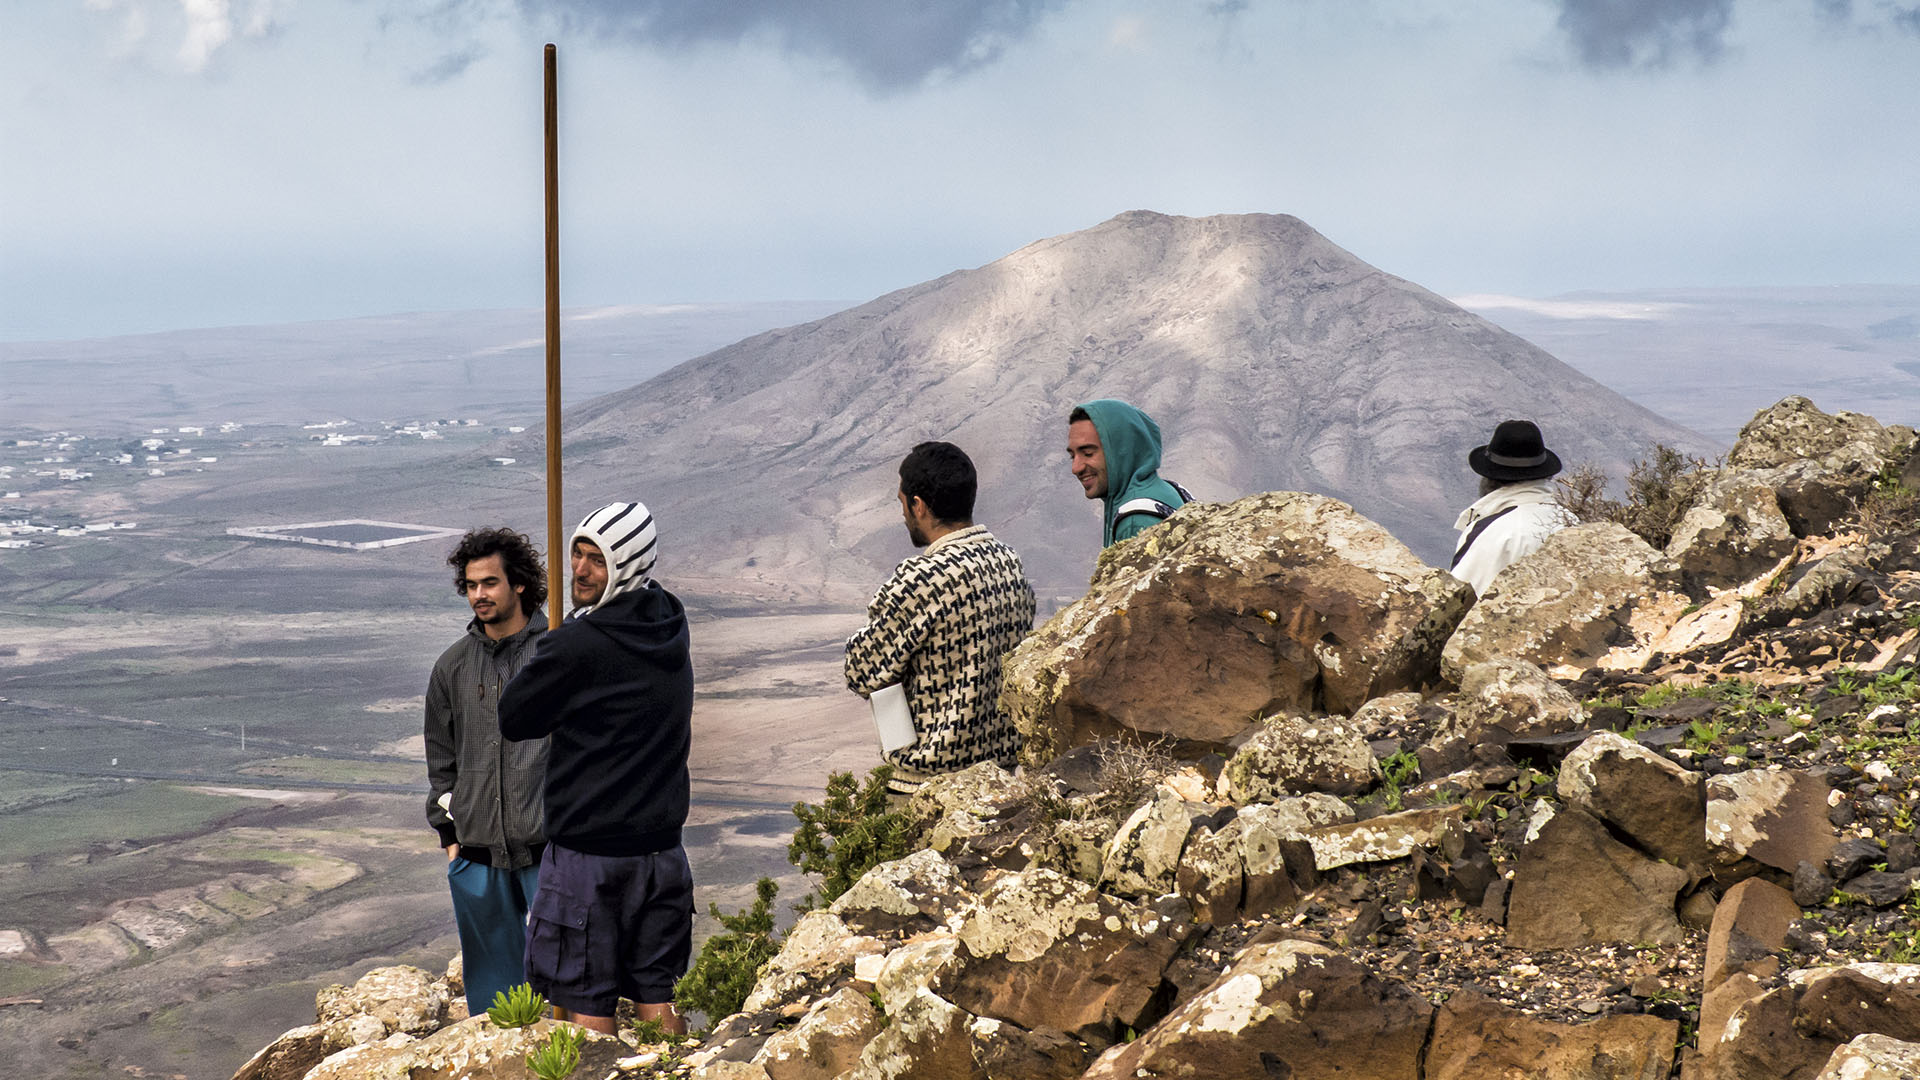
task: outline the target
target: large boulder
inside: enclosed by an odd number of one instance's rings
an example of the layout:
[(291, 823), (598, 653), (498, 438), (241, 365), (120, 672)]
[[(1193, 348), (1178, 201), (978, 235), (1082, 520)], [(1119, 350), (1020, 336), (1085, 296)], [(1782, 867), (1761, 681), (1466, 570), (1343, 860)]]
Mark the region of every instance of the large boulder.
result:
[(1741, 586), (1758, 576), (1774, 571), (1794, 550), (1797, 538), (1767, 477), (1747, 470), (1727, 470), (1717, 475), (1676, 525), (1665, 552), (1688, 585), (1698, 588), (1725, 589)]
[(260, 1051), (235, 1073), (232, 1080), (300, 1080), (326, 1056), (324, 1027), (315, 1023), (289, 1030)]
[(1768, 768), (1710, 777), (1706, 783), (1706, 841), (1720, 863), (1732, 865), (1744, 857), (1792, 874), (1804, 860), (1822, 866), (1840, 840), (1829, 816), (1829, 786), (1823, 778), (1811, 772)]
[(1255, 945), (1240, 956), (1212, 984), (1132, 1042), (1112, 1047), (1085, 1073), (1086, 1080), (1127, 1080), (1139, 1076), (1188, 1076), (1222, 1080), (1328, 1080), (1347, 1078), (1417, 1078), (1433, 1007), (1399, 983), (1379, 979), (1361, 965), (1324, 946), (1297, 941)]
[(1705, 838), (1704, 776), (1682, 768), (1664, 757), (1613, 732), (1599, 732), (1587, 738), (1565, 759), (1558, 774), (1557, 791), (1562, 801), (1591, 813), (1627, 837), (1642, 851), (1701, 875), (1712, 865)]
[(1439, 650), (1472, 599), (1468, 586), (1425, 564), (1385, 530), (1334, 499), (1299, 492), (1273, 492), (1222, 504), (1193, 504), (1160, 526), (1103, 552), (1087, 595), (1049, 620), (1007, 659), (1002, 702), (1025, 739), (1024, 759), (1034, 765), (1104, 736), (1125, 733), (1218, 749), (1245, 728), (1249, 717), (1279, 713), (1350, 712), (1375, 696), (1430, 684), (1436, 676)]
[(1422, 1074), (1423, 1080), (1482, 1080), (1499, 1077), (1526, 1077), (1532, 1080), (1664, 1080), (1670, 1073), (1679, 1024), (1647, 1015), (1620, 1015), (1576, 1026), (1535, 1019), (1469, 990), (1451, 995), (1438, 1011)]
[(1676, 916), (1675, 903), (1678, 893), (1690, 883), (1687, 871), (1643, 856), (1613, 838), (1603, 823), (1577, 808), (1558, 810), (1531, 835), (1520, 853), (1511, 883), (1507, 925), (1509, 943), (1522, 948), (1575, 948), (1604, 943), (1679, 943), (1685, 936)]
[(1624, 526), (1610, 522), (1593, 522), (1562, 530), (1550, 536), (1540, 548), (1503, 569), (1444, 645), (1441, 672), (1456, 685), (1471, 666), (1499, 658), (1525, 660), (1556, 674), (1576, 675), (1616, 649), (1632, 650), (1661, 637), (1690, 601), (1667, 588), (1672, 573), (1662, 554)]

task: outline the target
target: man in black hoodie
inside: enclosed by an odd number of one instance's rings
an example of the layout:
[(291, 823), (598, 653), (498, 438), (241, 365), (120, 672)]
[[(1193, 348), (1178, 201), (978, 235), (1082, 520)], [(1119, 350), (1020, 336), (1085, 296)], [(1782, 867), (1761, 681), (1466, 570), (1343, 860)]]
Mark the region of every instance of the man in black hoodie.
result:
[(499, 700), (500, 731), (509, 741), (551, 737), (544, 797), (547, 844), (527, 930), (526, 965), (529, 983), (555, 1005), (555, 1016), (611, 1035), (619, 997), (634, 999), (642, 1019), (658, 1019), (672, 1031), (686, 1030), (672, 1005), (672, 989), (691, 958), (692, 877), (680, 836), (689, 806), (689, 764), (693, 687), (687, 623), (681, 602), (649, 577), (656, 551), (654, 519), (640, 503), (616, 503), (592, 512), (574, 532), (570, 544), (573, 610), (564, 625), (545, 634)]

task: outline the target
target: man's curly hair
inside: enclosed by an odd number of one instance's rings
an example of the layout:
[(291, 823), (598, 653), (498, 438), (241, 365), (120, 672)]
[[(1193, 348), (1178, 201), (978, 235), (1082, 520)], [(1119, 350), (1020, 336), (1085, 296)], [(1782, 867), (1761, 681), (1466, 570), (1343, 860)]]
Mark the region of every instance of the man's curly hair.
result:
[(466, 593), (466, 567), (471, 561), (501, 554), (509, 585), (524, 588), (520, 594), (523, 613), (529, 614), (544, 603), (547, 595), (546, 575), (539, 553), (527, 535), (505, 528), (483, 528), (467, 531), (446, 561), (454, 570), (455, 591), (464, 597)]

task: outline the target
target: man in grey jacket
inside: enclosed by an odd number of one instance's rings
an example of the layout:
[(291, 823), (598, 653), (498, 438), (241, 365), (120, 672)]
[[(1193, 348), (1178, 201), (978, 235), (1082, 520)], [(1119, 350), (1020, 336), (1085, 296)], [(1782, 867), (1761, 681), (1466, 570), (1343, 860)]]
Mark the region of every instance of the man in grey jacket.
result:
[(447, 560), (455, 574), (455, 586), (474, 612), (465, 634), (442, 654), (433, 667), (425, 700), (425, 743), (430, 786), (426, 816), (447, 855), (449, 882), (463, 954), (466, 993), (470, 1014), (484, 1012), (498, 992), (524, 982), (524, 927), (538, 881), (538, 866), (545, 843), (542, 798), (547, 766), (548, 740), (513, 742), (502, 740), (496, 715), (501, 690), (533, 653), (533, 643), (548, 625), (541, 608), (546, 590), (542, 561), (526, 536), (506, 529), (477, 529), (467, 533)]

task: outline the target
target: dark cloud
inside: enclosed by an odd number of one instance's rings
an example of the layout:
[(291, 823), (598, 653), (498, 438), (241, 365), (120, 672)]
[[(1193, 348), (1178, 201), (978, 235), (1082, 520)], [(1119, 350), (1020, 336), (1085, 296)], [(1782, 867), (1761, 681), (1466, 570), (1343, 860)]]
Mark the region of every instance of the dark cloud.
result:
[(1724, 35), (1730, 21), (1733, 0), (1559, 0), (1561, 10), (1557, 24), (1569, 37), (1581, 62), (1596, 69), (1666, 68), (1678, 58), (1690, 56), (1706, 64), (1718, 59), (1724, 48)]
[(1815, 6), (1822, 15), (1835, 22), (1850, 22), (1853, 14), (1853, 0), (1815, 0)]
[(710, 43), (728, 44), (767, 34), (793, 52), (824, 57), (840, 63), (876, 92), (894, 92), (916, 88), (938, 77), (962, 74), (994, 62), (1008, 46), (1027, 35), (1042, 17), (1070, 0), (667, 0), (520, 0), (529, 15), (558, 16), (563, 26), (603, 32), (647, 43), (670, 46)]
[(1892, 16), (1894, 26), (1920, 36), (1920, 8), (1896, 8)]
[(463, 73), (477, 60), (484, 56), (484, 50), (476, 46), (470, 46), (447, 54), (431, 65), (414, 73), (409, 80), (415, 85), (437, 85), (455, 78)]

